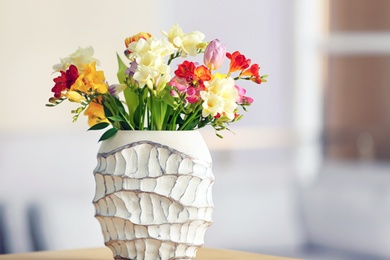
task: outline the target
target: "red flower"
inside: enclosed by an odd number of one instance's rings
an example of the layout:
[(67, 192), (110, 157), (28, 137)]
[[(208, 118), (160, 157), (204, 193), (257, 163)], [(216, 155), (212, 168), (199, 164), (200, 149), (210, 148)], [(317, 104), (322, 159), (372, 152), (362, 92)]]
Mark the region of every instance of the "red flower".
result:
[(177, 70), (174, 72), (176, 76), (173, 83), (179, 83), (181, 79), (185, 81), (186, 84), (180, 83), (180, 89), (177, 85), (176, 86), (180, 92), (186, 92), (186, 98), (189, 103), (196, 103), (200, 98), (200, 92), (205, 90), (204, 82), (211, 80), (211, 74), (210, 69), (203, 65), (197, 67), (193, 62), (188, 61), (184, 61), (183, 63), (179, 65)]
[(211, 73), (209, 69), (205, 66), (203, 65), (196, 67), (194, 63), (188, 61), (184, 61), (183, 63), (179, 65), (177, 70), (174, 72), (176, 76), (183, 79), (191, 86), (198, 87), (198, 86), (202, 87), (204, 81), (209, 81), (211, 78)]
[(194, 72), (195, 70), (195, 65), (193, 62), (185, 61), (183, 63), (179, 65), (177, 70), (174, 72), (176, 76), (180, 78), (184, 78), (188, 83), (192, 82), (195, 76)]
[(231, 54), (230, 53), (226, 53), (227, 58), (231, 60), (230, 63), (229, 73), (237, 71), (241, 71), (248, 68), (250, 66), (251, 60), (249, 59), (245, 59), (247, 58), (238, 51), (236, 51)]
[(61, 70), (61, 75), (54, 79), (52, 80), (56, 83), (55, 84), (51, 91), (54, 92), (54, 97), (59, 98), (64, 90), (69, 89), (74, 83), (78, 77), (79, 76), (77, 67), (73, 65), (71, 65), (66, 72), (62, 71)]
[(249, 76), (250, 80), (251, 80), (256, 83), (259, 84), (262, 82), (261, 78), (259, 74), (259, 69), (260, 69), (258, 64), (252, 64), (248, 69), (242, 72), (240, 76)]

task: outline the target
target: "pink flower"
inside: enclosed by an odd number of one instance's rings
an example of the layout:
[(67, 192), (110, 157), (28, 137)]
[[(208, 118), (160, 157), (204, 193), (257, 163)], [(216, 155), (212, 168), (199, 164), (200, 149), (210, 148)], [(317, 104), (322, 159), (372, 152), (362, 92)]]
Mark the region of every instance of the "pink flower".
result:
[(196, 103), (199, 99), (199, 92), (204, 89), (200, 87), (196, 88), (188, 84), (185, 78), (182, 78), (175, 76), (169, 83), (170, 86), (176, 87), (176, 90), (171, 90), (170, 94), (174, 97), (178, 97), (179, 96), (177, 92), (181, 93), (185, 93), (185, 95), (187, 102), (192, 103)]
[(199, 97), (197, 92), (195, 88), (194, 87), (190, 87), (187, 89), (187, 93), (186, 98), (189, 103), (196, 103), (198, 101)]
[(171, 96), (176, 98), (180, 96), (179, 95), (176, 90), (170, 90), (170, 94)]
[(214, 39), (216, 40), (211, 41), (206, 48), (204, 54), (204, 64), (209, 68), (212, 70), (216, 70), (217, 69), (222, 65), (226, 55), (226, 47), (225, 45), (220, 43), (219, 39)]
[(243, 88), (236, 85), (235, 86), (238, 91), (238, 94), (237, 103), (241, 105), (249, 105), (253, 103), (254, 99), (250, 97), (245, 96), (246, 92), (246, 89)]
[(173, 77), (169, 83), (170, 86), (176, 87), (179, 92), (182, 93), (186, 92), (187, 89), (189, 85), (188, 84), (185, 78), (181, 78), (176, 76), (174, 77)]

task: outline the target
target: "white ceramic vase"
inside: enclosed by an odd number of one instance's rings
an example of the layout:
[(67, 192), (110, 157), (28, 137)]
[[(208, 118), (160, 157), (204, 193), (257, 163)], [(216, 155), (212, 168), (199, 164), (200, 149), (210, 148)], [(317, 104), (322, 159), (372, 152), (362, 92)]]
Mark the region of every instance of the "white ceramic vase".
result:
[(205, 232), (212, 222), (213, 203), (212, 198), (212, 187), (214, 178), (211, 167), (212, 163), (209, 151), (199, 131), (119, 131), (114, 137), (102, 142), (97, 157), (98, 162), (94, 174), (96, 182), (96, 194), (93, 201), (96, 211), (96, 217), (101, 226), (106, 246), (112, 250), (114, 259), (194, 259), (198, 248), (203, 245)]

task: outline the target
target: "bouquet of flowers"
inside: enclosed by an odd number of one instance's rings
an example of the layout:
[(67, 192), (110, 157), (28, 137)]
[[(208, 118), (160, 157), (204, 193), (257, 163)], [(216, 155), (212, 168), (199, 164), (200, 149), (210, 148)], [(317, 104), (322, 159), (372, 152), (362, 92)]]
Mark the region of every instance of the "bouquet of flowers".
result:
[[(53, 79), (55, 84), (52, 90), (54, 96), (49, 99), (47, 106), (55, 106), (66, 100), (80, 104), (74, 111), (73, 121), (77, 120), (80, 114), (88, 116), (89, 130), (98, 130), (109, 127), (99, 140), (104, 140), (110, 138), (119, 130), (189, 130), (198, 129), (210, 124), (216, 131), (216, 135), (221, 136), (218, 131), (227, 129), (229, 124), (238, 120), (242, 117), (239, 111), (239, 106), (246, 112), (246, 107), (252, 104), (253, 99), (246, 95), (246, 90), (235, 83), (239, 80), (249, 80), (259, 84), (266, 81), (267, 75), (259, 76), (259, 64), (254, 64), (238, 51), (232, 53), (226, 52), (226, 46), (217, 39), (210, 42), (203, 41), (205, 35), (198, 31), (186, 33), (177, 25), (173, 25), (168, 32), (162, 32), (163, 36), (160, 40), (145, 31), (124, 40), (126, 48), (124, 52), (128, 62), (124, 62), (117, 54), (119, 67), (117, 72), (118, 84), (107, 83), (103, 70), (97, 70), (98, 60), (93, 57), (94, 51), (92, 47), (80, 48), (68, 57), (61, 59), (61, 63), (53, 66), (54, 71), (61, 74)], [(217, 72), (226, 59), (230, 60), (229, 68), (225, 74)], [(186, 57), (203, 55), (203, 65), (190, 61)], [(171, 73), (171, 63), (175, 60), (177, 68)], [(180, 63), (175, 59), (184, 59)]]

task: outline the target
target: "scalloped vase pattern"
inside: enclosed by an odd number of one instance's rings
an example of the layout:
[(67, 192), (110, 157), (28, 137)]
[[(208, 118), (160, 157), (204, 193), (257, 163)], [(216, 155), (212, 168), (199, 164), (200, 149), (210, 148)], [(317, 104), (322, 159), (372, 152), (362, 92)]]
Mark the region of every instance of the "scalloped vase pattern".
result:
[(113, 253), (114, 259), (194, 259), (197, 251), (204, 243), (204, 237), (206, 230), (212, 223), (213, 204), (212, 199), (212, 187), (214, 179), (210, 154), (203, 139), (198, 131), (119, 131), (114, 137), (102, 143), (97, 156), (97, 165), (94, 171), (94, 175), (96, 183), (96, 193), (93, 201), (96, 211), (95, 217), (100, 222), (105, 244)]

